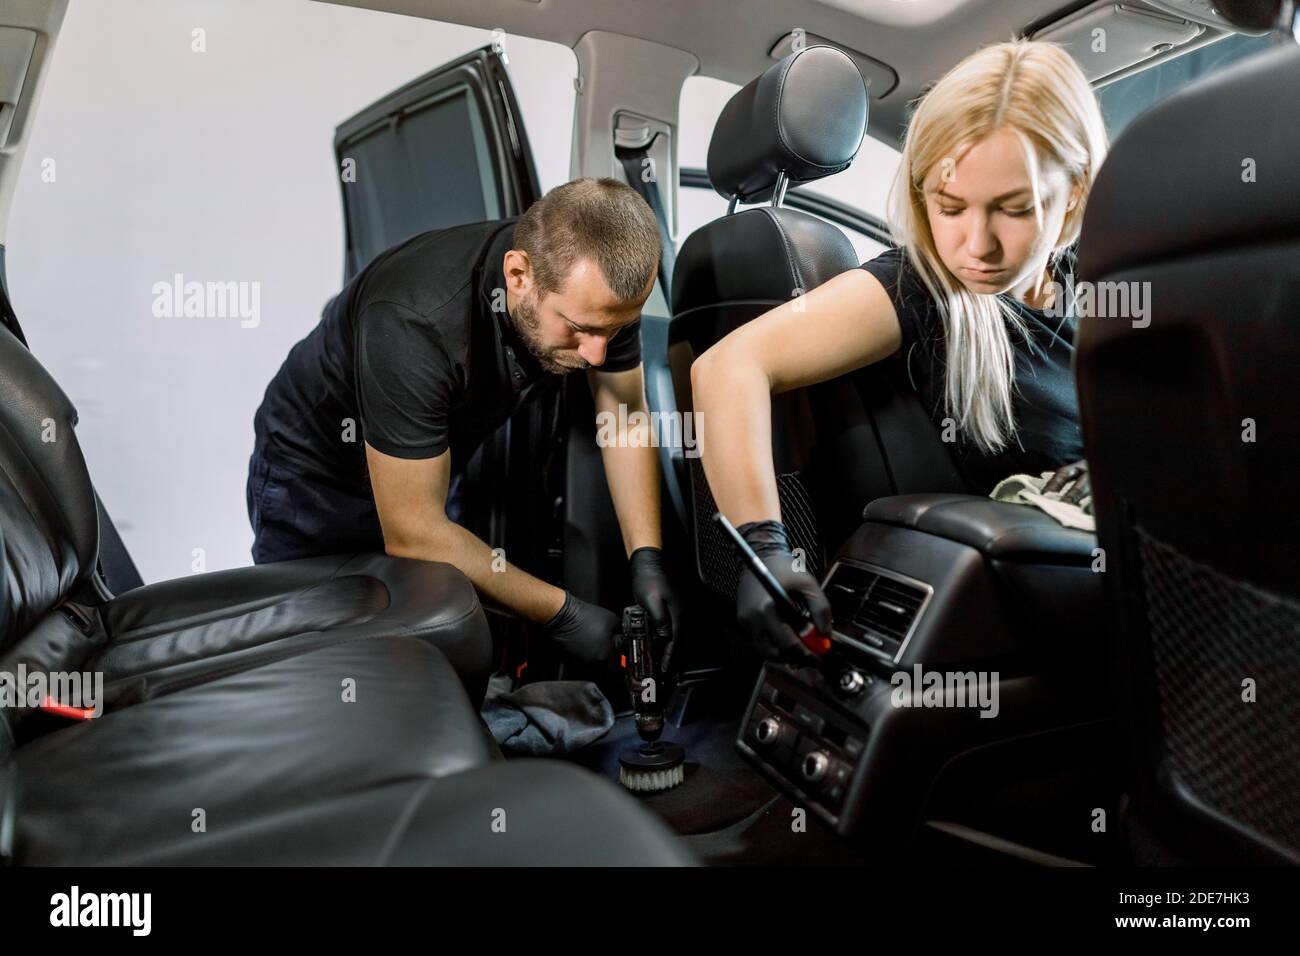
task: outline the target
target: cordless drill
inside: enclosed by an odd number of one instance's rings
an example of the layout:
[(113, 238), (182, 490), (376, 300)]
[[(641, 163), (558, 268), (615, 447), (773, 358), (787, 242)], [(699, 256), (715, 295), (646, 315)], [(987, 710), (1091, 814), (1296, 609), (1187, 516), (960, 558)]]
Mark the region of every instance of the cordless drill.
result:
[(623, 660), (628, 690), (633, 704), (637, 731), (642, 741), (640, 746), (626, 749), (620, 755), (620, 783), (633, 791), (648, 792), (667, 790), (683, 782), (685, 757), (683, 747), (660, 741), (664, 725), (664, 700), (661, 694), (667, 689), (660, 675), (656, 675), (653, 640), (644, 609), (637, 604), (624, 609), (622, 630), (618, 643)]

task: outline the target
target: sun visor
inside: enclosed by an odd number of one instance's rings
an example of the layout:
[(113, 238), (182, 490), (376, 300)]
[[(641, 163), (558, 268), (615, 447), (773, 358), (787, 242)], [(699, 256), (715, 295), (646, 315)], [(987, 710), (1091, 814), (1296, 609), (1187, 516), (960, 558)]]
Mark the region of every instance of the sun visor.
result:
[(1091, 6), (1035, 33), (1033, 39), (1058, 43), (1066, 48), (1080, 65), (1090, 82), (1096, 82), (1194, 40), (1207, 29), (1204, 25), (1176, 17), (1140, 10), (1118, 3), (1109, 2)]

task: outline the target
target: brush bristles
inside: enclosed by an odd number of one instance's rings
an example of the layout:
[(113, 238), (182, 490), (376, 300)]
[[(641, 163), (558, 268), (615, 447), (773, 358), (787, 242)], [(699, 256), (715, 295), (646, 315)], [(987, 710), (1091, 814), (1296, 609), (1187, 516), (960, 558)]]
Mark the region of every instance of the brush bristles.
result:
[(641, 792), (650, 792), (666, 790), (681, 784), (684, 780), (684, 765), (680, 764), (675, 767), (665, 770), (643, 771), (630, 771), (625, 767), (620, 767), (619, 783), (631, 790)]

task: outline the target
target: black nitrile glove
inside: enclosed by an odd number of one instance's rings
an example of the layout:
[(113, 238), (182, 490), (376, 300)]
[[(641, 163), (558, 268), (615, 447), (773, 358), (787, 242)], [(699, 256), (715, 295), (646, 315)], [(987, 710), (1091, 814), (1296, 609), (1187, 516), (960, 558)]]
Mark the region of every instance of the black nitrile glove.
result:
[[(830, 635), (832, 623), (831, 606), (815, 578), (807, 572), (795, 570), (786, 530), (780, 521), (748, 522), (737, 529), (772, 574), (796, 602), (808, 610), (816, 627), (825, 634)], [(794, 630), (779, 617), (773, 600), (752, 572), (747, 567), (742, 574), (737, 593), (737, 619), (743, 629), (751, 636), (759, 653), (769, 659), (813, 664), (818, 659), (800, 641)]]
[(1093, 514), (1090, 484), (1090, 477), (1086, 460), (1079, 460), (1057, 470), (1042, 488), (1042, 493), (1068, 503), (1078, 505), (1085, 514)]
[(542, 626), (543, 635), (557, 644), (570, 659), (585, 663), (601, 662), (608, 659), (613, 649), (614, 639), (621, 626), (619, 618), (607, 609), (584, 601), (566, 592), (565, 601), (559, 612)]
[(635, 550), (630, 557), (632, 591), (636, 602), (645, 609), (658, 658), (658, 666), (661, 674), (670, 674), (675, 641), (679, 633), (679, 609), (668, 578), (663, 566), (661, 549), (654, 547), (643, 547)]

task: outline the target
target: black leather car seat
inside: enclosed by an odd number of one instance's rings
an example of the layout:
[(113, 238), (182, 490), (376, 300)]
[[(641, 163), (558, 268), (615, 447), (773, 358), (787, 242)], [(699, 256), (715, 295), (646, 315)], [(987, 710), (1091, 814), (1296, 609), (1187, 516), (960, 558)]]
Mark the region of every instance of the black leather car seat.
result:
[[(28, 865), (675, 865), (692, 861), (682, 842), (617, 786), (573, 765), (534, 760), (506, 763), (485, 733), (454, 671), (437, 649), (417, 638), (395, 637), (387, 641), (353, 640), (244, 670), (38, 737), (19, 748), (9, 765), (0, 760), (0, 807), (8, 790), (10, 844), (0, 850), (9, 862)], [(342, 681), (352, 680), (352, 700), (342, 694)]]
[(573, 766), (534, 761), (506, 762), (477, 714), (478, 685), (491, 663), (484, 614), (467, 579), (450, 566), (378, 555), (337, 556), (201, 575), (109, 595), (96, 572), (98, 529), (93, 495), (73, 429), (77, 417), (66, 396), (8, 329), (0, 329), (0, 673), (11, 691), (20, 672), (102, 672), (109, 708), (93, 720), (69, 720), (22, 705), (0, 707), (0, 864), (363, 865), (673, 865), (693, 862), (682, 841), (614, 784)]
[[(1109, 559), (1105, 583), (1114, 621), (1113, 657), (1131, 742), (1128, 829), (1138, 861), (1190, 863), (1300, 862), (1300, 562), (1295, 555), (1300, 526), (1294, 467), (1300, 440), (1300, 323), (1300, 50), (1289, 42), (1186, 87), (1134, 120), (1115, 145), (1095, 182), (1082, 230), (1077, 272), (1084, 282), (1145, 283), (1149, 319), (1093, 313), (1080, 319), (1076, 372), (1100, 541)], [(1219, 4), (1226, 15), (1267, 5)]]
[(193, 576), (133, 589), (114, 599), (96, 572), (99, 527), (93, 491), (75, 433), (76, 413), (68, 398), (35, 358), (8, 330), (0, 330), (0, 519), (5, 527), (4, 588), (0, 596), (0, 669), (22, 662), (52, 670), (96, 670), (104, 673), (106, 695), (115, 707), (238, 669), (337, 642), (368, 636), (415, 635), (443, 649), (476, 701), (482, 697), (492, 665), (492, 645), (483, 613), (471, 583), (451, 566), (378, 554), (332, 556)]
[[(809, 47), (787, 56), (737, 92), (725, 106), (713, 131), (708, 156), (708, 178), (717, 192), (735, 203), (772, 202), (726, 215), (696, 230), (683, 244), (674, 269), (669, 350), (679, 410), (691, 411), (689, 368), (694, 359), (736, 327), (860, 264), (852, 245), (839, 228), (809, 214), (780, 206), (786, 188), (832, 175), (851, 165), (868, 125), (868, 95), (861, 75), (849, 56), (831, 47)], [(899, 362), (887, 361), (820, 385), (773, 397), (773, 453), (783, 516), (795, 546), (804, 549), (812, 573), (824, 571), (824, 561), (860, 523), (863, 506), (877, 497), (911, 492), (966, 491), (935, 428), (914, 395)], [(736, 557), (711, 520), (716, 508), (698, 458), (684, 458), (679, 483), (691, 493), (692, 538), (701, 580), (724, 596), (732, 597), (740, 574)], [(811, 315), (808, 335), (818, 334)]]

